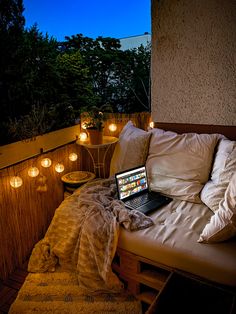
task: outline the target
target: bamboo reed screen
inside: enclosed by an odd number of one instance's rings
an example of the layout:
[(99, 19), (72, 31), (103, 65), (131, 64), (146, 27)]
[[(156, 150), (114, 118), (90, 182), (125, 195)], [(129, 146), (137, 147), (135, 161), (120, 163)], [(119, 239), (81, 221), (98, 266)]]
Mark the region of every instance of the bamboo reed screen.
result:
[[(42, 238), (53, 216), (55, 210), (63, 199), (63, 185), (60, 178), (65, 172), (80, 170), (81, 155), (79, 146), (75, 144), (70, 144), (54, 151), (26, 161), (1, 171), (0, 179), (1, 183), (0, 208), (0, 278), (5, 279), (16, 267), (21, 265), (28, 257), (35, 243)], [(16, 189), (12, 188), (9, 183), (10, 177), (18, 173), (23, 180), (23, 185)], [(28, 170), (32, 165), (37, 166), (41, 173), (35, 178), (28, 177)], [(52, 161), (52, 166), (48, 168), (43, 168), (40, 163), (41, 159), (48, 156)], [(62, 173), (57, 173), (54, 168), (56, 162), (62, 162), (66, 170)], [(75, 152), (79, 155), (77, 161), (71, 162), (68, 157), (70, 152)], [(48, 189), (43, 192), (37, 191), (41, 187)]]
[[(57, 149), (53, 151), (28, 160), (2, 170), (0, 174), (0, 276), (0, 280), (6, 279), (12, 271), (27, 260), (33, 247), (44, 235), (48, 227), (56, 209), (63, 199), (63, 185), (60, 179), (63, 174), (73, 171), (80, 170), (94, 171), (91, 160), (87, 153), (78, 145), (74, 143)], [(147, 128), (150, 118), (150, 113), (130, 114), (110, 115), (109, 119), (106, 123), (104, 130), (104, 134), (118, 137), (121, 130), (126, 123), (130, 120), (134, 122), (136, 126), (145, 129)], [(16, 173), (20, 173), (19, 174), (23, 180), (23, 185), (17, 189), (12, 188), (9, 183), (10, 177)], [(29, 177), (27, 173), (28, 169), (32, 165), (37, 166), (41, 173), (35, 178)], [(48, 156), (53, 162), (51, 167), (47, 168), (43, 168), (40, 163), (41, 159)], [(54, 169), (56, 162), (62, 162), (65, 167), (64, 172), (59, 174)], [(109, 164), (114, 148), (113, 146), (107, 155), (106, 176), (109, 176)], [(71, 162), (68, 157), (70, 152), (75, 152), (79, 155), (77, 161)], [(117, 123), (117, 130), (114, 132), (110, 132), (107, 126), (111, 123)], [(46, 186), (48, 190), (41, 192), (36, 190), (42, 185)]]

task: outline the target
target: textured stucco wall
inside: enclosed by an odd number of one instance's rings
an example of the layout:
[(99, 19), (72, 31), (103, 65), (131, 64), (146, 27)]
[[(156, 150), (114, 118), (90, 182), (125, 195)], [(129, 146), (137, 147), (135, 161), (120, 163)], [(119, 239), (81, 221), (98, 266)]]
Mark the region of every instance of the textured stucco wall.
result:
[(236, 125), (236, 0), (153, 0), (152, 5), (152, 112), (153, 120), (159, 122), (192, 123), (222, 125)]

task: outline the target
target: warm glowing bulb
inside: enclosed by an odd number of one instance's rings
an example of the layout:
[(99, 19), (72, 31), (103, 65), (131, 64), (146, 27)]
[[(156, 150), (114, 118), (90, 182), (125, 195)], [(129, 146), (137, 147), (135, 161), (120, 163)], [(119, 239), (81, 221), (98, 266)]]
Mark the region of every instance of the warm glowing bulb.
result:
[(28, 175), (31, 177), (37, 177), (39, 173), (39, 169), (36, 167), (30, 167), (28, 171)]
[(70, 153), (69, 156), (69, 160), (74, 161), (76, 161), (78, 159), (78, 155), (75, 153)]
[(154, 128), (154, 122), (152, 120), (149, 124), (150, 128)]
[(80, 134), (80, 141), (82, 141), (82, 142), (87, 140), (88, 136), (87, 137), (87, 133), (83, 132), (81, 133)]
[(20, 187), (23, 183), (22, 179), (18, 176), (15, 176), (11, 177), (10, 181), (10, 185), (14, 188), (16, 188)]
[(41, 165), (46, 168), (50, 167), (52, 163), (51, 159), (47, 158), (45, 158), (41, 160)]
[(117, 129), (117, 125), (113, 123), (109, 125), (109, 129), (111, 132), (115, 132)]
[(55, 166), (55, 168), (56, 172), (60, 173), (64, 171), (64, 165), (60, 163), (57, 163)]

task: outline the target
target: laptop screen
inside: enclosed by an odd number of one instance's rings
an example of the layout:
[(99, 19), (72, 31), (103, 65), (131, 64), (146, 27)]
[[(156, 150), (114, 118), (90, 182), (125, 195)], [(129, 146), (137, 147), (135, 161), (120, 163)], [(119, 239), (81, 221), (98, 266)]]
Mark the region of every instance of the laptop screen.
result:
[(140, 167), (134, 169), (128, 170), (124, 172), (116, 174), (116, 180), (119, 199), (122, 200), (138, 194), (148, 190), (148, 187), (146, 169), (144, 165)]

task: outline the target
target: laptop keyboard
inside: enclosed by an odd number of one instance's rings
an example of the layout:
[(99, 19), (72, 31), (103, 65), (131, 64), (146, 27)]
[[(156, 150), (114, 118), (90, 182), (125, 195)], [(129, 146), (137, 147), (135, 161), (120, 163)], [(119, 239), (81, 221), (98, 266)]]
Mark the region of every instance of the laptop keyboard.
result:
[(148, 202), (150, 199), (149, 195), (147, 194), (143, 194), (145, 195), (141, 195), (125, 202), (125, 204), (134, 208), (137, 208)]

